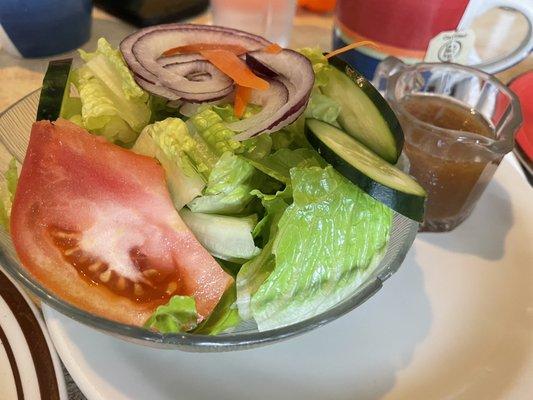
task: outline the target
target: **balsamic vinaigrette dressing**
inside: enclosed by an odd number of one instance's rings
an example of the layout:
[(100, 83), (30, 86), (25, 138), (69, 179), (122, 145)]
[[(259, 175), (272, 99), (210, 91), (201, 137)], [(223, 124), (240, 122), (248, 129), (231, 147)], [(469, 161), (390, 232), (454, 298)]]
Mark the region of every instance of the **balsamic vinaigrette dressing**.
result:
[(462, 221), (468, 216), (482, 192), (483, 182), (488, 181), (497, 167), (497, 163), (488, 163), (486, 158), (479, 157), (479, 150), (474, 150), (472, 145), (457, 145), (458, 141), (443, 137), (441, 141), (439, 136), (444, 134), (433, 127), (463, 132), (476, 141), (476, 135), (495, 139), (495, 131), (480, 113), (443, 97), (423, 95), (409, 95), (400, 101), (406, 111), (419, 120), (432, 126), (425, 126), (404, 121), (406, 138), (404, 150), (410, 161), (410, 172), (426, 190), (428, 194), (424, 224), (422, 230), (446, 231), (453, 228), (450, 221), (457, 220)]

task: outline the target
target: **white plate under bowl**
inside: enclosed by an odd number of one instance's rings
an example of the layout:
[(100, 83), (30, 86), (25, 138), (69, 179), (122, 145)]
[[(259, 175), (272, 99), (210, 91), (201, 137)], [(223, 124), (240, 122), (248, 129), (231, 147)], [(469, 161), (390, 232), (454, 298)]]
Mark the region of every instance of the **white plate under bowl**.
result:
[(0, 400), (66, 400), (67, 398), (62, 369), (39, 312), (29, 298), (0, 270)]
[(384, 284), (389, 286), (356, 310), (326, 326), (289, 341), (258, 349), (238, 352), (198, 354), (150, 349), (118, 340), (88, 328), (45, 307), (45, 318), (55, 345), (67, 368), (89, 400), (149, 399), (154, 400), (239, 400), (243, 399), (340, 400), (400, 399), (417, 400), (531, 400), (533, 395), (533, 192), (508, 156), (503, 162), (470, 218), (453, 232), (442, 234), (420, 234), (398, 273)]

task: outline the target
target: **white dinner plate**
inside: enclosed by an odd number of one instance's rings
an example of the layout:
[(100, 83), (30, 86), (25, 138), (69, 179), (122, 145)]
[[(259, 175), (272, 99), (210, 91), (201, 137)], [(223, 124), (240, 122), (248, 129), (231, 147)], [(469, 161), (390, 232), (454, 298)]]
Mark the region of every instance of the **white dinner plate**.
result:
[(151, 349), (121, 341), (83, 326), (46, 307), (45, 318), (55, 345), (68, 370), (89, 400), (121, 400), (125, 399), (234, 400), (248, 399), (335, 400), (403, 399), (414, 400), (531, 400), (533, 395), (533, 192), (509, 158), (505, 159), (470, 218), (452, 233), (438, 234), (420, 234), (398, 273), (386, 282), (382, 290), (356, 310), (326, 326), (294, 339), (262, 348), (232, 353), (199, 354)]
[(0, 270), (0, 400), (66, 400), (67, 398), (63, 374), (58, 358), (54, 350), (39, 312), (29, 298), (19, 290), (17, 286)]

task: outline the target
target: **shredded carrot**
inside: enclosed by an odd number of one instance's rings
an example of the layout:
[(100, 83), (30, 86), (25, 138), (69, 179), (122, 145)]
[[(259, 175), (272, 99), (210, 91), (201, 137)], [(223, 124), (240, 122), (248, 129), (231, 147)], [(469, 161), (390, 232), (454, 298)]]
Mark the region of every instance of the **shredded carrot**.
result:
[(277, 54), (283, 50), (277, 43), (273, 43), (263, 48), (264, 51), (268, 53), (275, 54)]
[(371, 46), (376, 48), (380, 47), (371, 41), (362, 41), (360, 42), (356, 42), (343, 47), (330, 52), (325, 56), (327, 60), (328, 59), (332, 57), (353, 49), (364, 46)]
[(237, 85), (235, 92), (234, 107), (234, 115), (240, 119), (244, 114), (246, 107), (250, 100), (251, 96), (252, 89), (248, 87)]
[(162, 57), (168, 57), (177, 54), (186, 54), (199, 53), (205, 50), (226, 50), (234, 53), (238, 55), (244, 54), (248, 51), (245, 47), (235, 44), (228, 44), (206, 43), (194, 43), (196, 44), (191, 44), (175, 47), (167, 50), (162, 53)]
[(230, 51), (218, 49), (216, 50), (206, 50), (200, 51), (200, 54), (210, 62), (217, 68), (232, 79), (238, 85), (261, 90), (265, 90), (269, 88), (269, 83), (265, 80), (254, 74), (250, 68), (237, 55)]

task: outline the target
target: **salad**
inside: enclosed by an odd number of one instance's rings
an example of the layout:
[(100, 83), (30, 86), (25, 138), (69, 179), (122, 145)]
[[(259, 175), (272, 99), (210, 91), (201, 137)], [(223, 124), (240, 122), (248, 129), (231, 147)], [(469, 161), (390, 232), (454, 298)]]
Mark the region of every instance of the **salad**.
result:
[(395, 116), (381, 96), (366, 80), (332, 53), (324, 55), (319, 48), (284, 49), (260, 37), (227, 28), (189, 24), (169, 24), (142, 29), (125, 38), (117, 50), (101, 37), (94, 53), (79, 51), (83, 64), (73, 69), (71, 60), (52, 61), (44, 78), (37, 116), (19, 177), (15, 160), (10, 165), (0, 207), (0, 221), (9, 231), (22, 265), (47, 289), (83, 310), (116, 321), (166, 333), (189, 332), (211, 335), (230, 331), (246, 321), (253, 321), (261, 332), (292, 324), (323, 312), (349, 296), (373, 271), (387, 250), (394, 211), (420, 221), (426, 192), (410, 177), (394, 166), (402, 150), (403, 134)]

